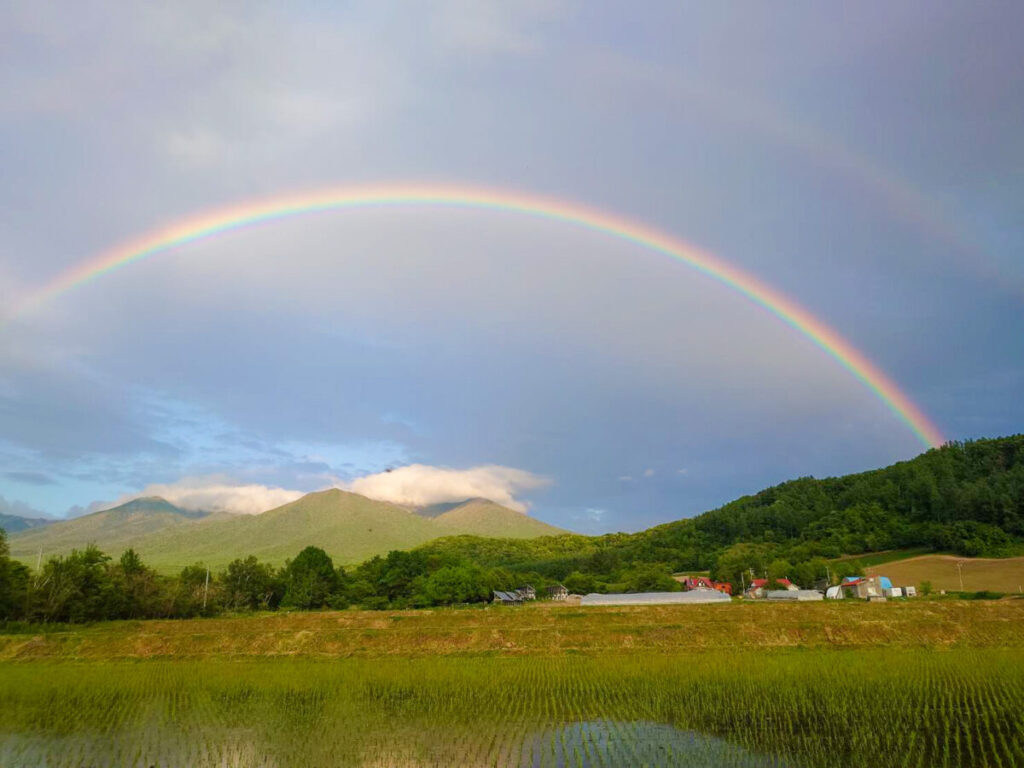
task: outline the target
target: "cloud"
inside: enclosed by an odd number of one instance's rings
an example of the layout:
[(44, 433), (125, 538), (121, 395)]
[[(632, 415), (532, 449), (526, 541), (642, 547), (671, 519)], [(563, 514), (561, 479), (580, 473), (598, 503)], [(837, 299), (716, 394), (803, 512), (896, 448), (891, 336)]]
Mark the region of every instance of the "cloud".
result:
[(172, 484), (151, 484), (138, 493), (126, 495), (110, 506), (115, 506), (139, 497), (159, 496), (180, 507), (191, 510), (219, 511), (237, 514), (258, 514), (293, 501), (303, 496), (305, 492), (257, 484), (233, 485), (224, 477), (208, 477), (184, 478)]
[(8, 501), (2, 496), (0, 496), (0, 514), (4, 514), (30, 518), (44, 518), (48, 516), (45, 513), (21, 501)]
[(649, 468), (644, 471), (643, 475), (645, 478), (649, 478), (654, 476), (655, 475), (655, 471), (653, 468)]
[(419, 506), (456, 501), (477, 497), (486, 498), (520, 512), (526, 513), (528, 504), (515, 498), (519, 493), (540, 488), (549, 484), (550, 480), (520, 469), (494, 465), (486, 465), (462, 470), (415, 464), (389, 471), (357, 478), (344, 486), (349, 490), (377, 500), (399, 504)]
[(52, 485), (56, 482), (54, 478), (42, 472), (22, 471), (9, 471), (4, 473), (4, 477), (19, 483), (39, 486)]

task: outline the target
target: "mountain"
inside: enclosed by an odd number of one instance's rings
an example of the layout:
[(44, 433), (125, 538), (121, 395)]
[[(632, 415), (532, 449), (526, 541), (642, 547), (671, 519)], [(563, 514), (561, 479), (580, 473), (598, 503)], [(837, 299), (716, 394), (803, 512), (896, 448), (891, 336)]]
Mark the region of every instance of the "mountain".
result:
[(521, 513), (509, 514), (510, 510), (490, 500), (475, 498), (455, 505), (432, 518), (435, 524), (450, 529), (451, 535), (466, 534), (489, 537), (524, 539), (563, 534), (563, 530)]
[(49, 519), (24, 517), (16, 515), (0, 513), (0, 528), (10, 534), (34, 528), (45, 526), (50, 524), (55, 521)]
[(468, 559), (483, 566), (542, 573), (550, 578), (564, 579), (576, 570), (593, 580), (619, 584), (623, 572), (648, 563), (673, 572), (710, 570), (719, 578), (740, 581), (751, 569), (760, 574), (774, 563), (799, 574), (801, 564), (872, 552), (913, 549), (949, 553), (967, 557), (1003, 557), (1024, 554), (1024, 434), (1007, 437), (950, 443), (889, 467), (833, 478), (802, 477), (742, 497), (701, 515), (669, 522), (637, 533), (509, 540), (454, 537), (424, 545), (429, 554)]
[(32, 563), (40, 550), (46, 555), (61, 553), (93, 543), (114, 557), (129, 546), (135, 549), (146, 563), (164, 572), (173, 572), (200, 561), (218, 570), (237, 558), (250, 555), (279, 566), (310, 544), (324, 548), (338, 564), (353, 564), (394, 549), (408, 549), (441, 537), (463, 534), (517, 538), (559, 534), (563, 531), (487, 500), (475, 499), (455, 505), (432, 517), (395, 505), (336, 489), (313, 493), (258, 515), (188, 513), (161, 499), (143, 499), (41, 530), (18, 533), (10, 537), (11, 555)]
[(169, 528), (189, 525), (210, 514), (182, 509), (159, 497), (146, 497), (132, 500), (116, 507), (64, 521), (53, 522), (43, 527), (36, 527), (12, 533), (9, 539), (12, 556), (28, 561), (33, 559), (40, 551), (45, 555), (67, 552), (74, 548), (81, 548), (90, 543), (95, 543), (108, 553), (117, 555), (143, 538)]

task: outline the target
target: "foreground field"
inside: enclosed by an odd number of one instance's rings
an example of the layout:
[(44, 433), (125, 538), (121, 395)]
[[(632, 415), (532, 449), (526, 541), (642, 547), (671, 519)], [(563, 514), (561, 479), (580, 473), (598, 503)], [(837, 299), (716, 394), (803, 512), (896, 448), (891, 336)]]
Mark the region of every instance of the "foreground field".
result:
[(817, 650), (748, 654), (712, 653), (542, 657), (345, 660), (277, 659), (123, 662), (37, 662), (5, 665), (0, 681), (0, 764), (23, 766), (485, 766), (803, 766), (817, 768), (860, 766), (1024, 766), (1024, 652), (991, 650), (834, 652)]
[(165, 621), (112, 622), (62, 631), (0, 635), (0, 660), (43, 658), (99, 659), (267, 656), (362, 657), (500, 653), (506, 655), (580, 653), (631, 653), (734, 649), (738, 651), (777, 648), (949, 648), (1024, 648), (1024, 600), (980, 601), (929, 601), (921, 599), (874, 604), (848, 600), (786, 605), (747, 602), (718, 605), (704, 605), (585, 608), (539, 604), (524, 606), (377, 612), (279, 613), (229, 618)]
[[(945, 555), (925, 555), (874, 566), (867, 568), (869, 574), (879, 574), (889, 576), (894, 584), (919, 585), (924, 581), (930, 581), (935, 590), (957, 591), (961, 590), (972, 591), (987, 590), (1008, 593), (1021, 593), (1024, 589), (1024, 557), (996, 559), (976, 558), (967, 558)], [(963, 583), (961, 588), (960, 576), (962, 572)], [(958, 572), (957, 563), (962, 564)]]
[(496, 768), (663, 766), (838, 768), (842, 766), (1024, 766), (1024, 600), (994, 602), (936, 601), (786, 605), (748, 604), (587, 609), (546, 606), (433, 611), (305, 613), (187, 621), (119, 622), (65, 631), (10, 633), (0, 638), (0, 765), (63, 767), (108, 765), (144, 766), (489, 766)]

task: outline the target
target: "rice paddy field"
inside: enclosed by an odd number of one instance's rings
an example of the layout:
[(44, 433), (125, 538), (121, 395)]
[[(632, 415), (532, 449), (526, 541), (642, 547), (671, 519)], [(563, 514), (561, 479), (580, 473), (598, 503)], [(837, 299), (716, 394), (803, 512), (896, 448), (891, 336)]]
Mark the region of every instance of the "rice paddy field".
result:
[(42, 634), (7, 634), (0, 643), (0, 766), (525, 766), (1024, 766), (1024, 600), (983, 603), (958, 601), (792, 606), (744, 605), (609, 609), (542, 608), (380, 613), (344, 612), (178, 622), (128, 622)]

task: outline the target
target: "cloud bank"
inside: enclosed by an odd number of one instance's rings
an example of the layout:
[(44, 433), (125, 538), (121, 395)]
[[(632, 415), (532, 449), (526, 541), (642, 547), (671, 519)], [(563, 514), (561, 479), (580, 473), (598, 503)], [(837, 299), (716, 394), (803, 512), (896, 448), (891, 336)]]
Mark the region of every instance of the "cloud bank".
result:
[(417, 464), (413, 464), (388, 471), (358, 478), (343, 486), (348, 490), (378, 500), (397, 504), (418, 506), (457, 501), (477, 497), (486, 498), (514, 510), (525, 513), (530, 505), (515, 498), (522, 492), (541, 488), (551, 483), (548, 479), (523, 470), (495, 465), (487, 465), (461, 470)]
[(293, 501), (303, 496), (305, 492), (257, 484), (233, 485), (226, 478), (184, 478), (172, 484), (151, 484), (139, 492), (122, 497), (111, 507), (139, 497), (160, 496), (175, 505), (185, 509), (238, 514), (258, 514)]
[[(349, 482), (337, 481), (334, 486), (381, 501), (404, 505), (417, 506), (459, 501), (477, 497), (486, 498), (516, 511), (526, 513), (529, 505), (516, 497), (523, 492), (538, 489), (550, 484), (550, 480), (523, 470), (497, 465), (486, 465), (462, 470), (418, 464), (412, 464), (389, 471), (363, 476)], [(228, 477), (218, 476), (186, 477), (173, 483), (151, 484), (138, 492), (127, 494), (110, 504), (95, 506), (99, 509), (111, 508), (136, 498), (158, 496), (183, 509), (240, 514), (258, 514), (296, 500), (306, 492), (258, 484), (233, 484)]]

